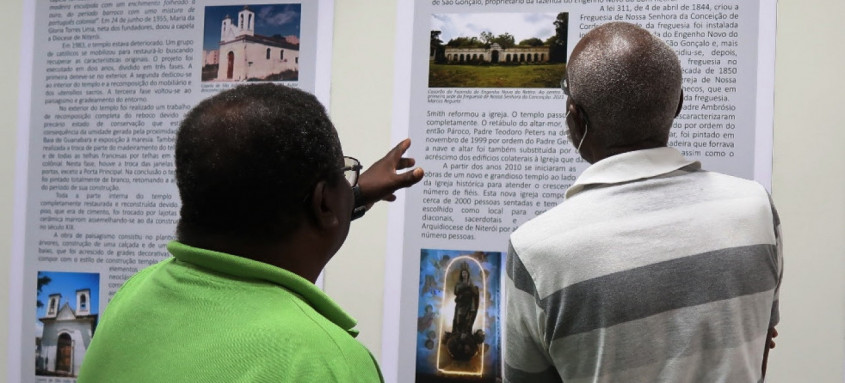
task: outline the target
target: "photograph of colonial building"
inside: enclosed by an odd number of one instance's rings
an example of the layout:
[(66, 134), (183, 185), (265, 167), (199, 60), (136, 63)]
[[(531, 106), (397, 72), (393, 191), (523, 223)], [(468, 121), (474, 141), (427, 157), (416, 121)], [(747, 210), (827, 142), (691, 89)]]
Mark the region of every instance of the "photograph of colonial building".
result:
[(203, 81), (298, 81), (299, 47), (299, 38), (301, 11), (301, 4), (284, 4), (280, 5), (224, 6), (206, 7), (204, 44), (203, 49)]
[(500, 63), (544, 63), (549, 61), (549, 46), (539, 46), (535, 47), (527, 46), (517, 46), (509, 48), (502, 48), (498, 43), (492, 43), (489, 47), (473, 48), (450, 47), (446, 46), (444, 50), (445, 59), (447, 63), (472, 63), (483, 62), (495, 64)]
[(429, 87), (540, 88), (557, 88), (565, 68), (568, 34), (568, 13), (516, 13), (436, 14), (432, 15), (429, 57)]
[(36, 343), (35, 366), (36, 375), (73, 377), (77, 375), (95, 330), (98, 318), (99, 306), (99, 273), (39, 272), (36, 317)]

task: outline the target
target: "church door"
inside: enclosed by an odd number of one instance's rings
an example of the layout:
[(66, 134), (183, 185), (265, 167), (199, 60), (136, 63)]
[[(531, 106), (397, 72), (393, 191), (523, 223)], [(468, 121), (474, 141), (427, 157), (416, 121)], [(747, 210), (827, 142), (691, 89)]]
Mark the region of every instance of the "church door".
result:
[(496, 50), (492, 51), (491, 59), (491, 63), (495, 64), (499, 62), (499, 51), (494, 51)]
[(227, 79), (232, 79), (233, 77), (234, 57), (234, 53), (229, 51), (228, 56)]
[(58, 340), (56, 360), (56, 372), (71, 373), (72, 359), (72, 340), (69, 334), (64, 333), (59, 336)]

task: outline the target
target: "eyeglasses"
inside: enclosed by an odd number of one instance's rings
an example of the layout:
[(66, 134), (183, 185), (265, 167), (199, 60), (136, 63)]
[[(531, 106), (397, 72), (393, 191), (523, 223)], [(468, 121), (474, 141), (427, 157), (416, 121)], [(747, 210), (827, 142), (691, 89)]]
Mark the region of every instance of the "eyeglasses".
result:
[[(568, 82), (568, 77), (565, 71), (564, 74), (560, 82), (560, 86), (565, 96), (575, 105), (575, 101), (572, 99), (571, 95)], [(576, 150), (580, 150), (580, 148), (586, 135), (586, 130), (589, 125), (589, 119), (584, 109), (576, 104), (576, 108), (577, 108), (581, 118), (584, 122), (585, 126), (585, 134), (582, 138)], [(567, 117), (569, 116), (569, 112), (567, 110)]]
[(351, 187), (355, 187), (357, 185), (360, 172), (362, 168), (360, 161), (352, 157), (344, 156), (344, 166), (339, 170), (343, 171), (345, 178)]
[(569, 98), (571, 97), (570, 90), (569, 91), (568, 81), (566, 72), (560, 81), (560, 86), (565, 95)]
[[(336, 170), (344, 173), (344, 177), (351, 187), (355, 187), (357, 185), (361, 169), (363, 168), (359, 160), (352, 157), (344, 156), (344, 166)], [(306, 202), (311, 197), (311, 193), (310, 188), (303, 197), (302, 202)], [(316, 184), (317, 181), (313, 182)]]

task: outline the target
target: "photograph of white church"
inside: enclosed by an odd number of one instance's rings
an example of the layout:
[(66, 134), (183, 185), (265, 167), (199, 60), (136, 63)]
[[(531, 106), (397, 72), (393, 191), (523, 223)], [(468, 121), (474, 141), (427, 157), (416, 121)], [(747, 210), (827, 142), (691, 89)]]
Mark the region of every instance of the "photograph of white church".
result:
[(280, 4), (276, 5), (212, 6), (205, 7), (205, 20), (203, 48), (203, 66), (202, 81), (297, 81), (299, 70), (299, 44), (301, 13), (301, 4)]
[(35, 373), (40, 376), (50, 376), (73, 377), (77, 375), (87, 349), (94, 334), (99, 314), (99, 273), (49, 272), (38, 272), (38, 285), (36, 311), (36, 336)]

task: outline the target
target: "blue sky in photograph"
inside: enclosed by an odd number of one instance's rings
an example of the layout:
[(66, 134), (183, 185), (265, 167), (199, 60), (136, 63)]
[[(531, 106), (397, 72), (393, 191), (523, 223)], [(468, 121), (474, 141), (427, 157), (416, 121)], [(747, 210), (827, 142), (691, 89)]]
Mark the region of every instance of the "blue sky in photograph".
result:
[[(281, 36), (300, 36), (301, 12), (301, 4), (278, 4), (276, 5), (248, 5), (249, 9), (253, 11), (256, 18), (255, 33), (264, 36), (272, 36), (277, 34)], [(244, 8), (243, 4), (235, 6), (209, 6), (205, 9), (203, 50), (215, 50), (219, 48), (222, 21), (228, 14), (232, 20), (233, 25), (237, 25), (237, 15)]]
[(558, 13), (472, 13), (450, 14), (432, 14), (431, 29), (441, 31), (440, 39), (445, 43), (452, 39), (459, 37), (479, 37), (481, 32), (486, 31), (492, 32), (496, 36), (506, 33), (513, 35), (516, 43), (531, 38), (547, 39), (555, 34), (554, 23)]
[[(60, 309), (66, 301), (75, 312), (76, 310), (76, 291), (82, 289), (89, 288), (91, 291), (91, 305), (90, 310), (92, 314), (99, 314), (99, 274), (95, 273), (53, 272), (39, 272), (37, 277), (46, 276), (50, 277), (51, 281), (47, 284), (43, 286), (41, 293), (37, 295), (37, 299), (45, 305), (37, 309), (36, 319), (45, 317), (49, 302), (49, 296), (57, 293), (61, 295)], [(35, 306), (35, 301), (31, 303)]]

